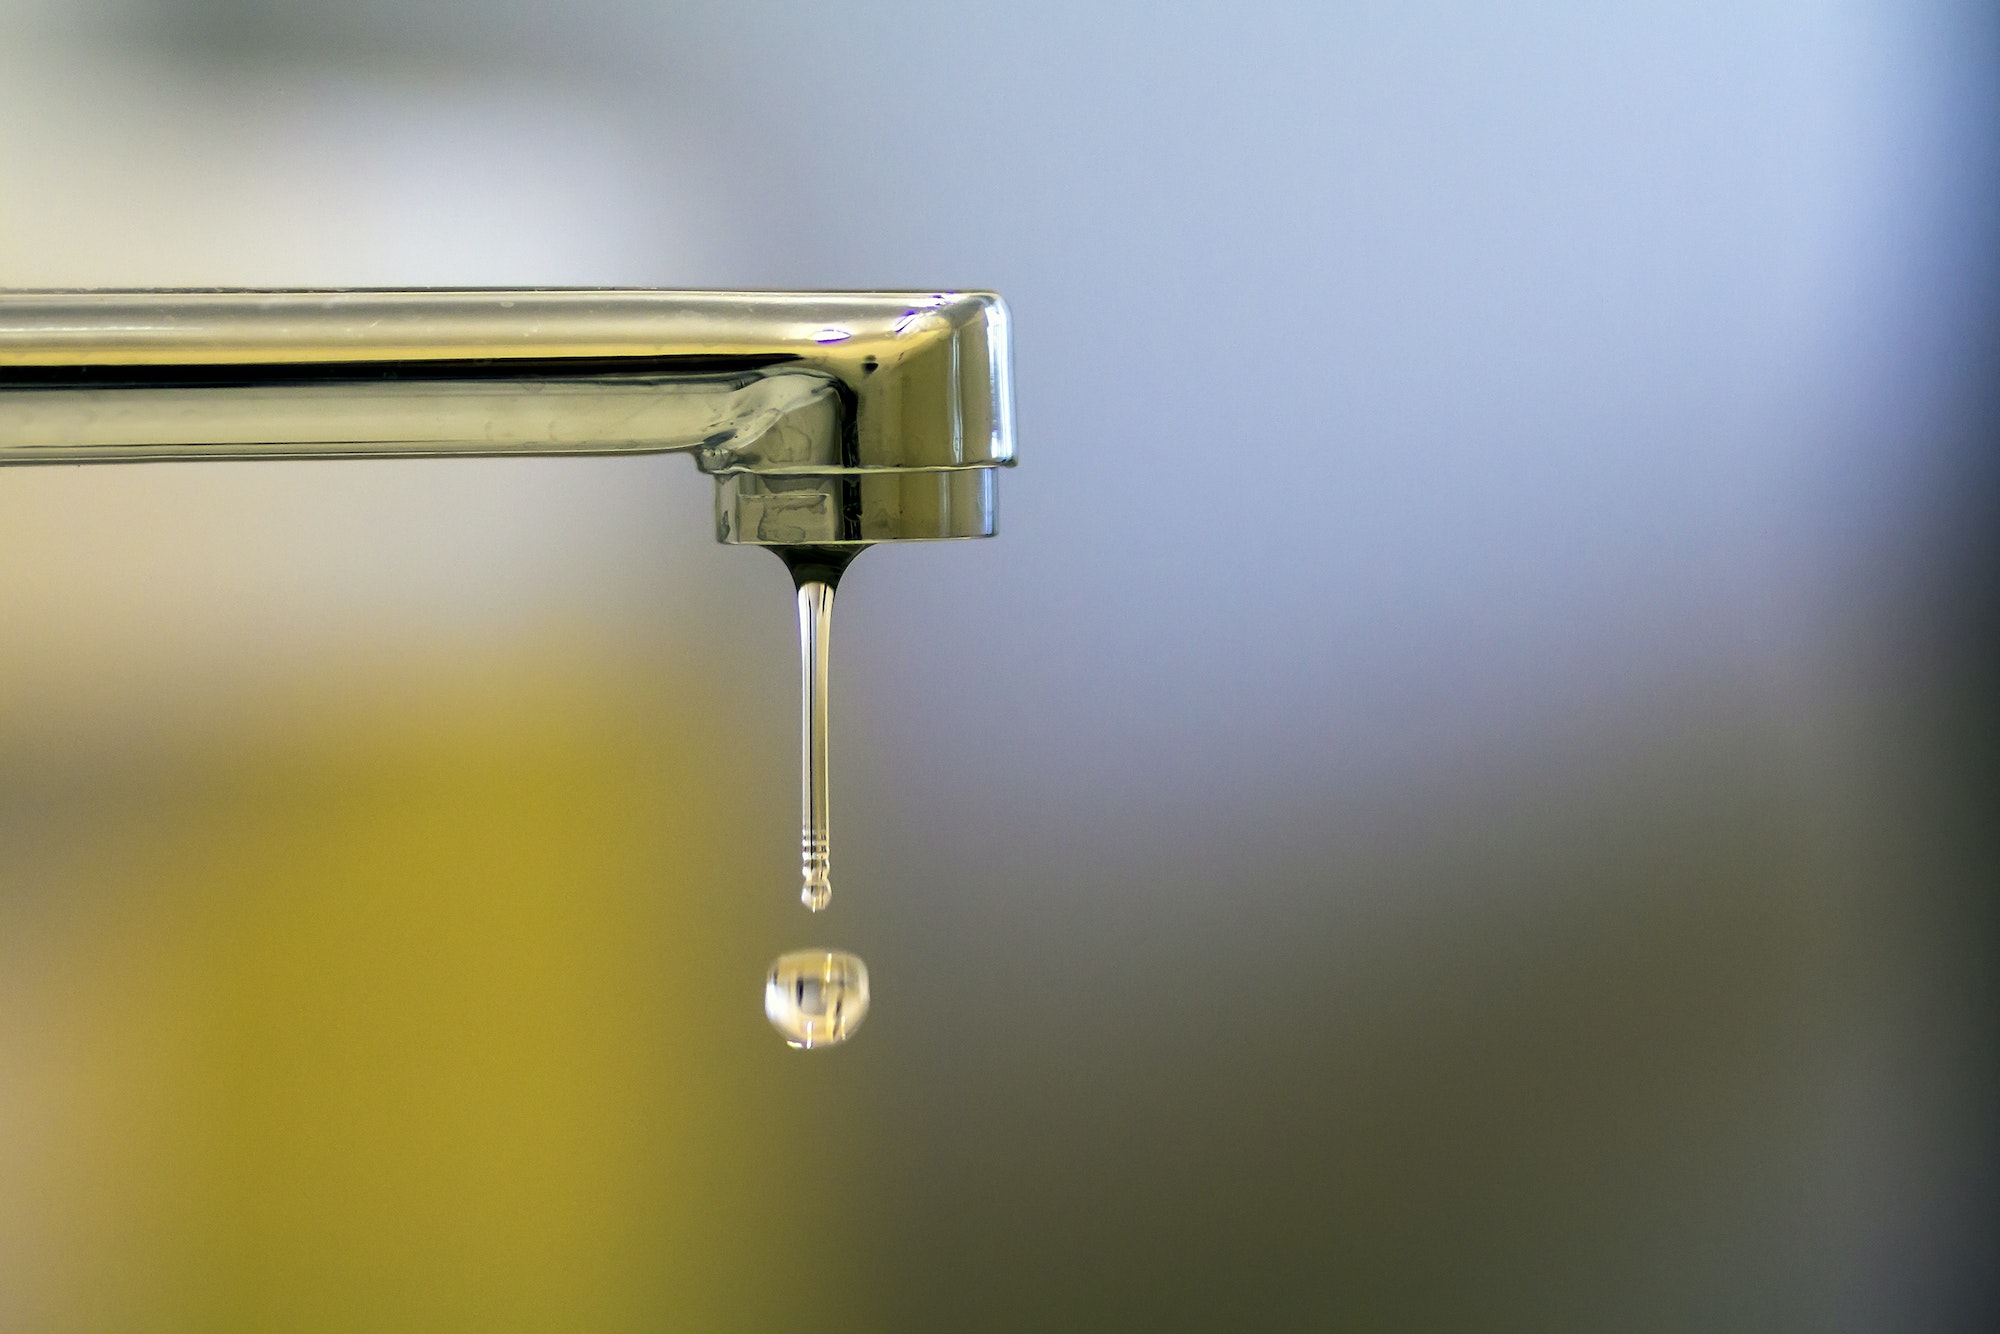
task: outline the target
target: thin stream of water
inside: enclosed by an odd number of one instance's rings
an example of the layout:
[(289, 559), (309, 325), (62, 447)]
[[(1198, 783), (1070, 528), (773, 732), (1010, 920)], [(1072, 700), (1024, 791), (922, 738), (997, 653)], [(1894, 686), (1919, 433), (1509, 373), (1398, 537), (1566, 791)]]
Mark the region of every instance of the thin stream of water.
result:
[[(836, 571), (821, 580), (801, 571), (797, 580), (801, 679), (801, 793), (802, 903), (810, 912), (821, 912), (830, 902), (829, 652)], [(772, 1024), (791, 1047), (808, 1049), (841, 1044), (858, 1028), (869, 1008), (868, 970), (858, 955), (822, 948), (789, 951), (771, 964), (765, 986), (765, 1013)]]
[(815, 914), (829, 906), (832, 890), (830, 876), (830, 803), (828, 701), (830, 628), (834, 598), (834, 584), (815, 580), (800, 581), (797, 592), (801, 656), (802, 904)]

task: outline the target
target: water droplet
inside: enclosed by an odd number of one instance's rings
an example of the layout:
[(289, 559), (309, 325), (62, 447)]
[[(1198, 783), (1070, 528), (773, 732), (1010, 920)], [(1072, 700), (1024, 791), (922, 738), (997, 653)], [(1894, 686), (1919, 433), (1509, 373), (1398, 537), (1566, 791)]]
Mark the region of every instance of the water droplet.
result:
[(842, 1043), (860, 1026), (869, 1009), (869, 983), (866, 965), (854, 954), (822, 949), (809, 949), (784, 953), (769, 969), (765, 991), (765, 1010), (769, 1020), (790, 1045), (805, 1049)]

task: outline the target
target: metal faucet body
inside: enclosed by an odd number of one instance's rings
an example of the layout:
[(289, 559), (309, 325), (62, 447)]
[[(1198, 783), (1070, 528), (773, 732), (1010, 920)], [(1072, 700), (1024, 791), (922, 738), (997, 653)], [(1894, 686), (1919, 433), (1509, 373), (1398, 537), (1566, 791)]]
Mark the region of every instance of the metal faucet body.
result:
[(0, 292), (0, 464), (63, 464), (216, 459), (301, 459), (688, 452), (715, 479), (718, 540), (774, 547), (837, 571), (856, 550), (876, 542), (990, 536), (995, 528), (995, 470), (1014, 461), (1006, 308), (992, 293), (759, 293), (583, 290)]

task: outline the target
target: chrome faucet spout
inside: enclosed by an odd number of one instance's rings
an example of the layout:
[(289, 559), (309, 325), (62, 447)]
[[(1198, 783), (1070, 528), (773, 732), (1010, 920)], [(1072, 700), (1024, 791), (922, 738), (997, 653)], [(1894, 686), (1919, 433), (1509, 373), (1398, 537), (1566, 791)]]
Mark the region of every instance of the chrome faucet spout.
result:
[(715, 481), (717, 538), (805, 553), (858, 549), (874, 542), (988, 536), (995, 528), (994, 470), (1014, 461), (1006, 308), (992, 293), (781, 293), (486, 289), (403, 291), (0, 292), (0, 465), (219, 459), (363, 458), (688, 452)]

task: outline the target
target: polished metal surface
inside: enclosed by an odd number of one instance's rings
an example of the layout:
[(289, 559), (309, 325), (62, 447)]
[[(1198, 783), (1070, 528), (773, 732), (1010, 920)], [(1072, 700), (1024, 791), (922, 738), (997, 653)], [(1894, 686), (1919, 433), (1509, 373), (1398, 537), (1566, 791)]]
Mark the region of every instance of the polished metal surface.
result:
[(688, 452), (717, 482), (716, 529), (720, 541), (787, 547), (858, 547), (881, 541), (988, 536), (995, 530), (994, 469), (1013, 463), (1008, 327), (1004, 305), (991, 293), (752, 293), (572, 290), (0, 292), (0, 464), (73, 464), (170, 460), (424, 457)]

